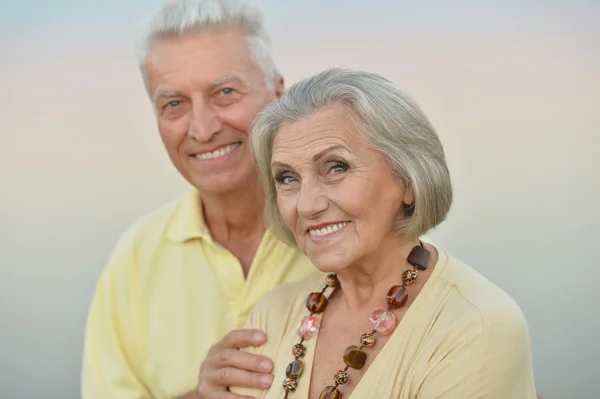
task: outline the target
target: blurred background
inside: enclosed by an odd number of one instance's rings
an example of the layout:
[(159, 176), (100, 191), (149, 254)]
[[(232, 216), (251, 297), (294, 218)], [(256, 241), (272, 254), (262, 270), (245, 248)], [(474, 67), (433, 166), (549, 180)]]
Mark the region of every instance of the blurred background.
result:
[[(600, 3), (592, 1), (406, 1), (312, 0), (292, 1), (258, 0), (265, 10), (278, 64), (289, 84), (331, 66), (362, 68), (388, 76), (419, 102), (436, 127), (445, 146), (455, 189), (455, 201), (448, 221), (431, 234), (434, 240), (502, 287), (519, 302), (529, 322), (537, 387), (545, 399), (600, 399), (600, 314), (598, 257), (600, 186)], [(78, 398), (81, 350), (87, 311), (96, 281), (121, 233), (138, 217), (186, 191), (187, 185), (171, 165), (160, 141), (138, 70), (134, 46), (146, 18), (162, 2), (158, 0), (48, 1), (0, 1), (0, 329), (0, 398)]]

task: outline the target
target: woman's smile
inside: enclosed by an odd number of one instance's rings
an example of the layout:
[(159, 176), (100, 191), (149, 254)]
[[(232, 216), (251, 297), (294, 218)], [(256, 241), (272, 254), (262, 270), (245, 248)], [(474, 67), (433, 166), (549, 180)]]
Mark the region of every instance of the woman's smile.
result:
[(346, 228), (351, 222), (349, 221), (344, 221), (342, 222), (326, 223), (315, 226), (312, 226), (307, 229), (307, 233), (311, 241), (318, 242), (322, 242), (339, 236)]

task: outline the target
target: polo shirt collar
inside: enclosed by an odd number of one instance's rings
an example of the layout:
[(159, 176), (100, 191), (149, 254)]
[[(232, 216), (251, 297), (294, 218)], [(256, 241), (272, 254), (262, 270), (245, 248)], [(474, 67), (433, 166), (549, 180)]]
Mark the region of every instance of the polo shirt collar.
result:
[(196, 189), (192, 189), (181, 201), (177, 206), (171, 217), (165, 233), (166, 236), (169, 240), (177, 242), (184, 242), (196, 238), (201, 238), (207, 240), (212, 241), (209, 229), (205, 222), (203, 215), (201, 198), (199, 193)]

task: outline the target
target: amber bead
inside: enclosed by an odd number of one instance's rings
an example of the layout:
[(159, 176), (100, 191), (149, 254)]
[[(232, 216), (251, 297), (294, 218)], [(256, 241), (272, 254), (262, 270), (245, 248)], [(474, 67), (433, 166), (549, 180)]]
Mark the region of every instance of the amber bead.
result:
[(326, 285), (333, 288), (337, 286), (338, 280), (336, 275), (334, 274), (329, 274), (327, 277), (326, 281)]
[(302, 357), (304, 357), (306, 350), (306, 348), (301, 344), (297, 344), (293, 346), (292, 351), (293, 356), (297, 358)]
[(416, 279), (418, 274), (418, 271), (415, 269), (408, 269), (410, 270), (406, 270), (403, 275), (403, 280), (405, 284), (409, 284), (413, 283)]
[(287, 367), (286, 371), (286, 375), (288, 378), (292, 378), (297, 379), (302, 374), (303, 368), (303, 362), (300, 360), (293, 360)]
[(356, 346), (351, 344), (345, 351), (343, 357), (344, 362), (349, 366), (354, 369), (361, 369), (364, 365), (366, 361), (367, 356), (365, 352)]
[(286, 391), (294, 392), (297, 388), (297, 380), (293, 378), (286, 378), (283, 383), (283, 386)]
[(339, 385), (343, 385), (347, 383), (348, 379), (348, 374), (346, 371), (342, 370), (338, 370), (338, 371), (334, 373), (334, 378), (335, 382)]
[(320, 313), (324, 311), (327, 305), (327, 298), (323, 294), (316, 292), (312, 292), (314, 293), (309, 294), (306, 300), (306, 306), (311, 313)]
[(404, 305), (408, 298), (407, 290), (404, 286), (396, 285), (391, 287), (387, 294), (386, 298), (390, 309), (396, 309)]
[(375, 336), (374, 338), (373, 334), (367, 333), (365, 334), (364, 334), (360, 337), (360, 341), (362, 346), (368, 348), (372, 348), (375, 344)]
[(343, 397), (341, 393), (337, 387), (333, 386), (327, 386), (322, 392), (319, 397), (319, 399), (343, 399)]

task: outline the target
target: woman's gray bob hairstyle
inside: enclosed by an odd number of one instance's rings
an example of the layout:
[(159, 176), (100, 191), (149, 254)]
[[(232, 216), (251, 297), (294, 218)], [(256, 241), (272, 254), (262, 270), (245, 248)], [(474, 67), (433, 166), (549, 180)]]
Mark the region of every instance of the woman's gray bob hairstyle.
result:
[(379, 151), (389, 162), (393, 172), (406, 186), (414, 191), (415, 202), (411, 205), (403, 207), (397, 222), (398, 232), (408, 239), (418, 238), (445, 219), (452, 202), (452, 187), (442, 145), (431, 123), (415, 102), (390, 81), (376, 74), (357, 70), (333, 68), (322, 72), (293, 85), (280, 101), (271, 104), (261, 111), (253, 123), (252, 132), (252, 147), (266, 196), (266, 216), (267, 226), (277, 237), (290, 244), (295, 245), (294, 236), (284, 222), (278, 210), (276, 186), (271, 171), (272, 146), (274, 138), (282, 123), (292, 123), (309, 117), (319, 111), (338, 105), (343, 107), (371, 147)]

